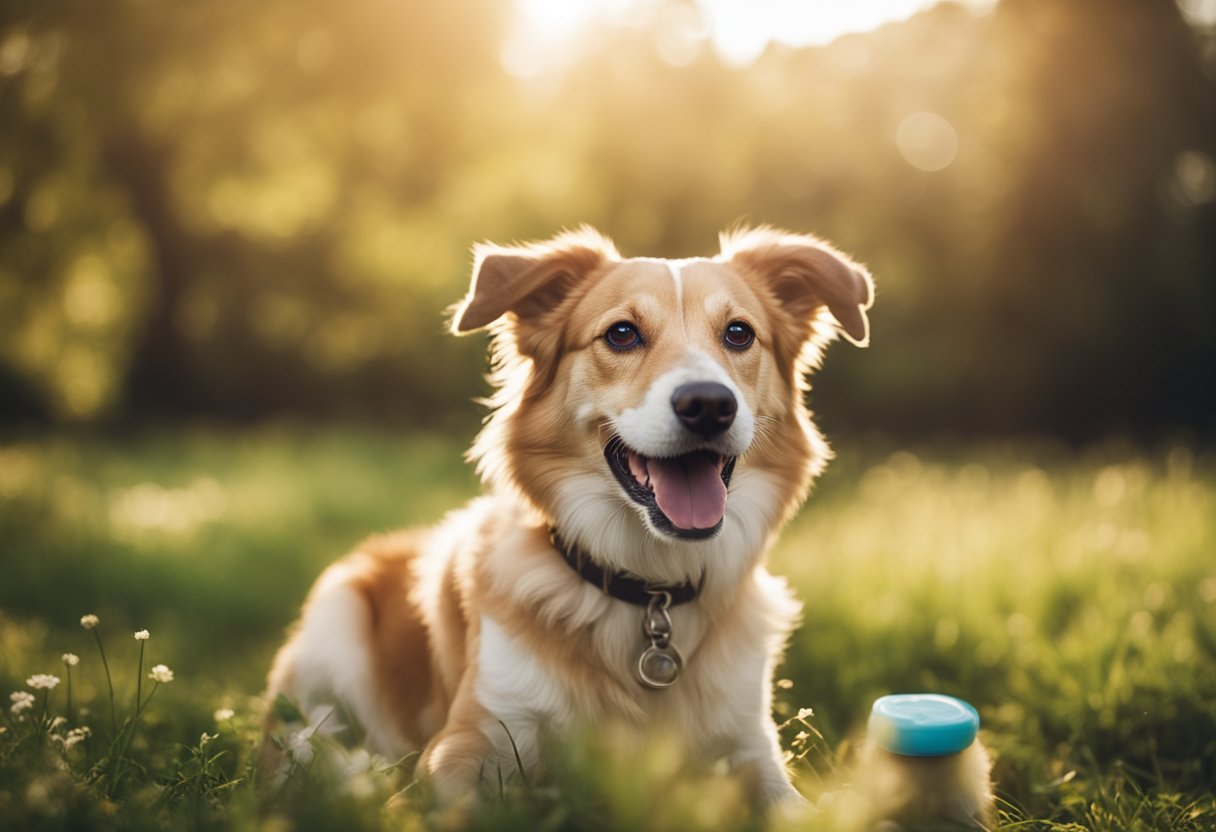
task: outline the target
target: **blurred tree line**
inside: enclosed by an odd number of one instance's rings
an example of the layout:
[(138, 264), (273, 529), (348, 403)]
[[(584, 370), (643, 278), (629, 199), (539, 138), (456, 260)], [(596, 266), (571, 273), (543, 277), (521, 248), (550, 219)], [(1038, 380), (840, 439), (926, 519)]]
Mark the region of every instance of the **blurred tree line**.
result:
[(1116, 431), (1149, 436), (1186, 429), (1210, 437), (1216, 417), (1216, 32), (1184, 17), (1173, 0), (1004, 0), (986, 16), (946, 3), (906, 21), (815, 48), (772, 47), (753, 64), (737, 68), (715, 57), (695, 1), (650, 0), (568, 44), (550, 66), (519, 68), (536, 56), (510, 49), (511, 8), (498, 0), (298, 1), (6, 0), (0, 21), (0, 421), (121, 424), (202, 417), (243, 420), (284, 413), (439, 424), (476, 415), (466, 400), (482, 392), (483, 342), (443, 335), (443, 309), (463, 293), (472, 241), (530, 239), (587, 221), (612, 235), (625, 254), (685, 256), (715, 252), (717, 231), (737, 221), (766, 222), (825, 235), (872, 266), (879, 286), (870, 351), (834, 350), (811, 398), (831, 427), (987, 435), (1035, 430), (1083, 440)]

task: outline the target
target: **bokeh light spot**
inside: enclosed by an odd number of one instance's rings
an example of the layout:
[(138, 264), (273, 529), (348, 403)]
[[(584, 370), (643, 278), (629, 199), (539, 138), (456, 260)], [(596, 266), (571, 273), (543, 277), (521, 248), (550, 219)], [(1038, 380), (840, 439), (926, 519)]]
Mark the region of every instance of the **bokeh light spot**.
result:
[(26, 66), (29, 60), (31, 52), (31, 42), (27, 34), (23, 31), (17, 31), (8, 35), (0, 45), (0, 76), (12, 76), (22, 71)]
[(1126, 490), (1126, 482), (1122, 470), (1117, 466), (1110, 466), (1101, 470), (1095, 479), (1093, 489), (1095, 501), (1100, 505), (1107, 508), (1116, 506), (1122, 499)]
[(103, 259), (92, 253), (78, 257), (69, 271), (63, 294), (64, 312), (69, 322), (83, 329), (103, 329), (116, 320), (120, 309), (121, 299), (111, 277), (110, 271)]
[(1210, 156), (1200, 151), (1187, 150), (1178, 154), (1175, 161), (1170, 191), (1175, 200), (1187, 207), (1194, 207), (1212, 201), (1216, 196), (1216, 164)]
[(1177, 0), (1177, 4), (1185, 19), (1194, 26), (1204, 27), (1216, 25), (1216, 0)]
[(138, 539), (154, 535), (177, 537), (189, 537), (205, 525), (223, 517), (229, 506), (228, 496), (222, 487), (212, 479), (203, 477), (182, 488), (169, 488), (153, 482), (143, 482), (117, 493), (111, 502), (109, 516), (111, 527), (121, 536), (127, 539)]
[(42, 463), (36, 452), (32, 448), (19, 446), (0, 447), (0, 500), (14, 499), (31, 491), (43, 476)]
[(913, 167), (926, 172), (933, 172), (945, 169), (954, 161), (958, 151), (958, 139), (956, 131), (949, 121), (936, 113), (922, 111), (911, 114), (904, 118), (897, 129), (896, 144), (903, 158)]
[(115, 378), (111, 365), (95, 352), (81, 348), (74, 347), (65, 350), (55, 370), (54, 376), (57, 388), (58, 404), (64, 416), (70, 419), (87, 419), (97, 414), (108, 402), (114, 391)]

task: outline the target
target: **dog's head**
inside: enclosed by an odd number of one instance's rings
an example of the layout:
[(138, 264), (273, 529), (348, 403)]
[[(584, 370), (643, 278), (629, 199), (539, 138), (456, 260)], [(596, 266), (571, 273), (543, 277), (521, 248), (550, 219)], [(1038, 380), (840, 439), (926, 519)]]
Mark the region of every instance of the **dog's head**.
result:
[(494, 334), (494, 411), (473, 450), (484, 478), (522, 493), (547, 521), (594, 554), (605, 540), (654, 552), (655, 547), (728, 536), (756, 551), (804, 497), (811, 478), (827, 459), (827, 449), (804, 408), (805, 374), (818, 363), (823, 348), (838, 332), (857, 345), (867, 344), (872, 285), (867, 271), (819, 239), (764, 228), (724, 233), (717, 257), (679, 261), (620, 257), (611, 242), (586, 227), (542, 243), (514, 247), (478, 246), (471, 290), (455, 311), (452, 328), (459, 334), (487, 327)]

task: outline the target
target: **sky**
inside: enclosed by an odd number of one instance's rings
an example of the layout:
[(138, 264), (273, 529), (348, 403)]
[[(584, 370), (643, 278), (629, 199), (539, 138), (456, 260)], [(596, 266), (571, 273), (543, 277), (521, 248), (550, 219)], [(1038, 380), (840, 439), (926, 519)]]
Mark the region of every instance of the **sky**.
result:
[[(733, 63), (745, 64), (756, 58), (771, 41), (797, 46), (827, 44), (843, 34), (868, 31), (892, 21), (905, 19), (925, 8), (935, 5), (939, 0), (779, 0), (698, 0), (709, 16), (711, 41), (722, 56)], [(995, 4), (995, 0), (973, 0), (965, 4), (984, 12)]]
[[(892, 21), (905, 19), (940, 0), (695, 0), (702, 16), (688, 11), (687, 39), (660, 45), (669, 61), (679, 64), (707, 39), (724, 59), (733, 64), (746, 65), (759, 56), (771, 41), (796, 46), (827, 44), (843, 34), (868, 31)], [(535, 75), (563, 62), (572, 44), (599, 20), (608, 19), (620, 23), (647, 13), (645, 0), (516, 0), (517, 15), (514, 33), (504, 46), (503, 63), (510, 72), (523, 77)], [(980, 13), (989, 10), (997, 0), (963, 0), (963, 4)], [(1214, 0), (1190, 0), (1194, 3), (1206, 3)]]

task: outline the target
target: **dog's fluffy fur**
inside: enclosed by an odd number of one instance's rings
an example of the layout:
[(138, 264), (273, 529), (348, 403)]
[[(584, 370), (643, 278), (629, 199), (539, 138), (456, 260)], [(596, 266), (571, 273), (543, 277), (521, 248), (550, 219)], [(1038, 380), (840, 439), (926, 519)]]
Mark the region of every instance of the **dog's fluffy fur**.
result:
[[(296, 629), (276, 658), (269, 680), (269, 695), (287, 694), (312, 721), (353, 730), (367, 748), (392, 758), (421, 750), (419, 770), (444, 797), (471, 793), (485, 773), (543, 764), (546, 736), (609, 720), (642, 734), (652, 725), (675, 729), (697, 759), (726, 759), (763, 803), (798, 797), (786, 773), (770, 711), (772, 672), (801, 609), (784, 582), (765, 571), (762, 558), (830, 455), (805, 406), (806, 376), (838, 333), (857, 345), (867, 344), (872, 285), (868, 271), (819, 239), (764, 228), (724, 233), (717, 257), (687, 260), (623, 259), (606, 238), (586, 228), (529, 246), (478, 246), (471, 290), (454, 312), (453, 331), (490, 330), (493, 347), (493, 411), (470, 453), (490, 491), (430, 529), (375, 537), (326, 571), (313, 588)], [(657, 584), (698, 583), (696, 601), (673, 608), (674, 642), (687, 661), (681, 679), (664, 691), (643, 687), (634, 673), (644, 645), (640, 608), (613, 598), (572, 571), (550, 541), (554, 529), (600, 566)], [(738, 406), (725, 430), (697, 433), (672, 409), (676, 388), (699, 382), (726, 389)], [(674, 486), (656, 482), (674, 457), (688, 463)], [(728, 492), (704, 474), (707, 465), (729, 484)], [(624, 443), (614, 472), (609, 442)]]

